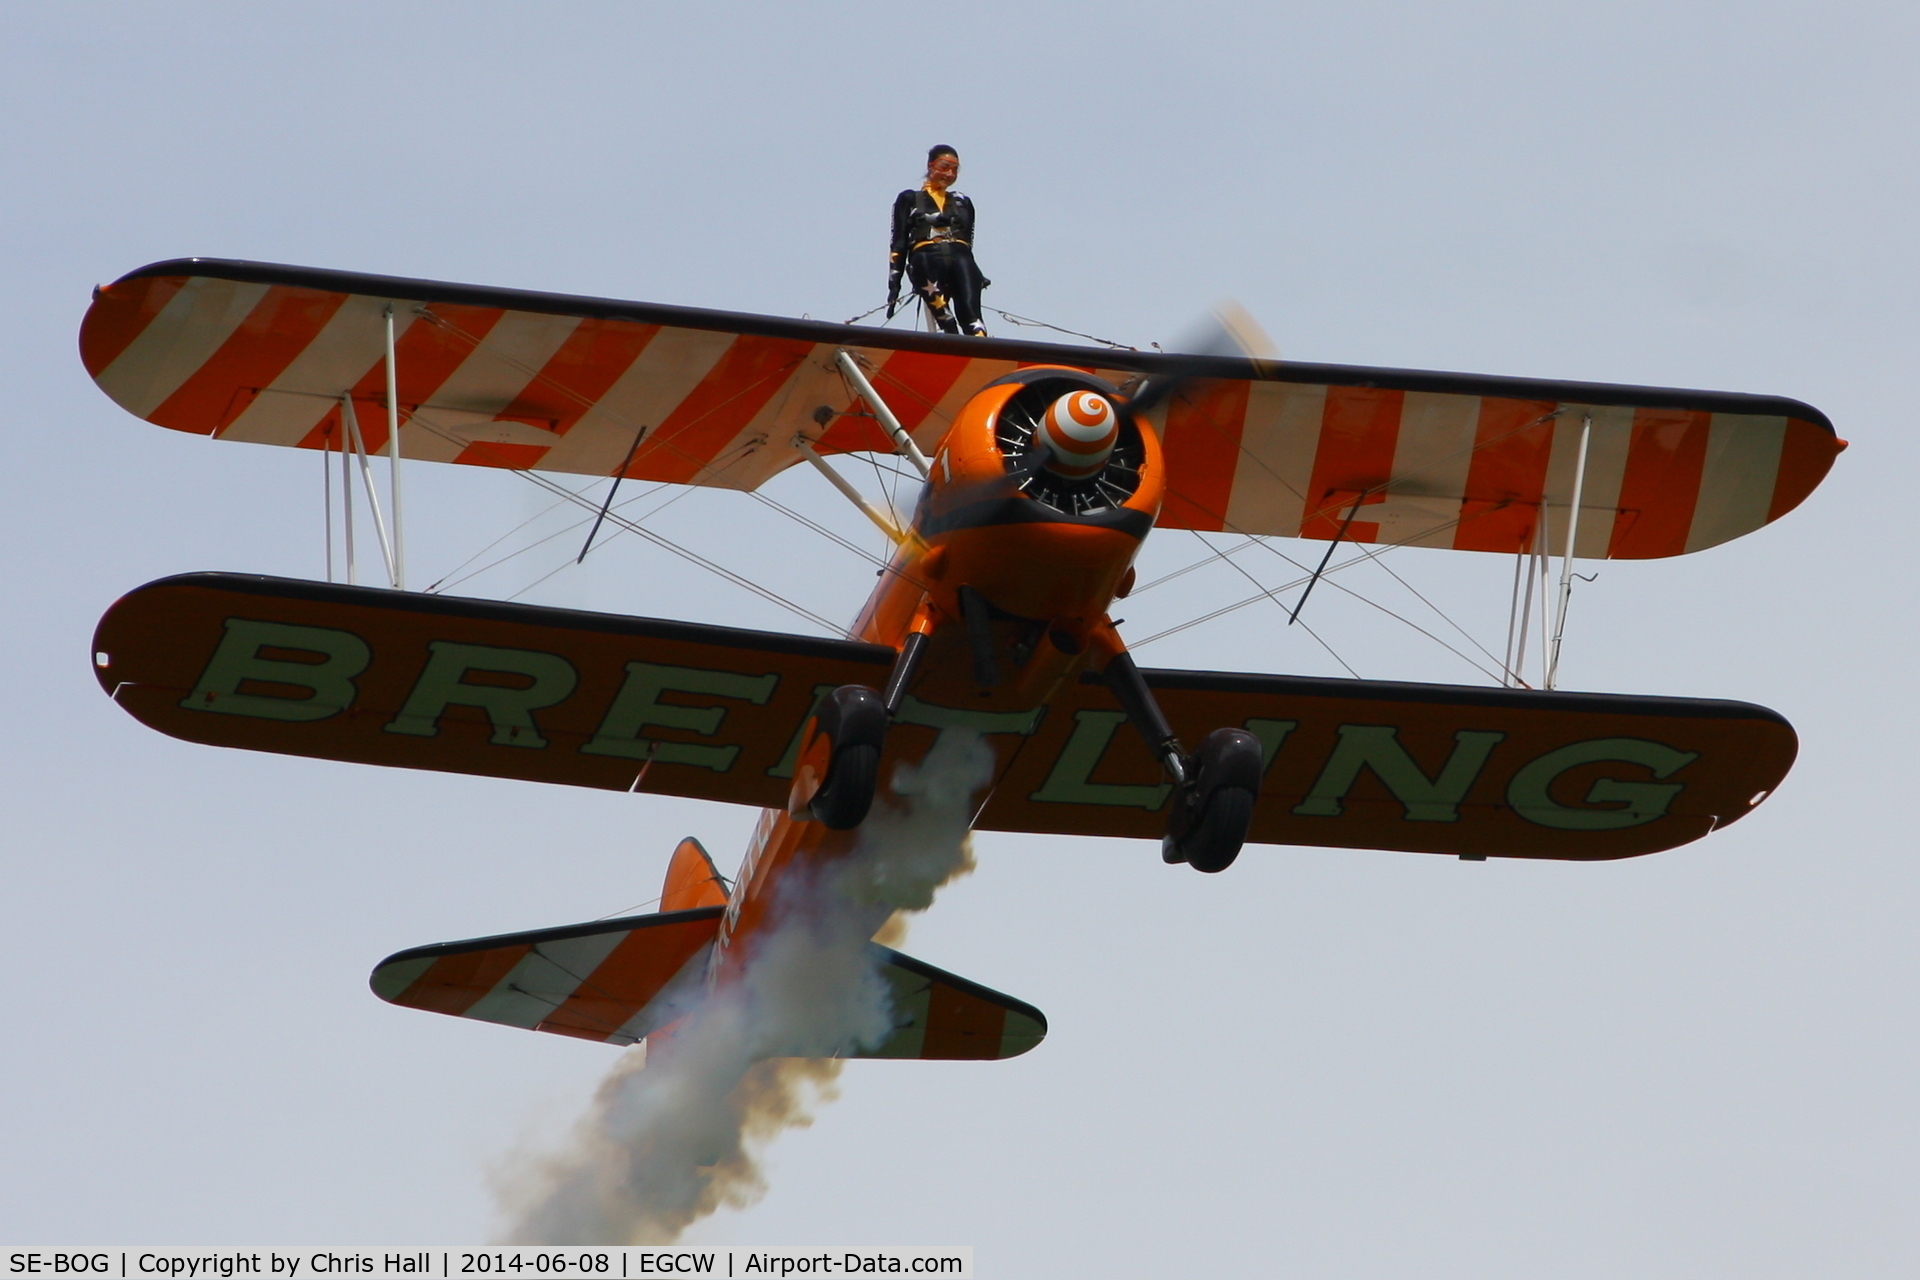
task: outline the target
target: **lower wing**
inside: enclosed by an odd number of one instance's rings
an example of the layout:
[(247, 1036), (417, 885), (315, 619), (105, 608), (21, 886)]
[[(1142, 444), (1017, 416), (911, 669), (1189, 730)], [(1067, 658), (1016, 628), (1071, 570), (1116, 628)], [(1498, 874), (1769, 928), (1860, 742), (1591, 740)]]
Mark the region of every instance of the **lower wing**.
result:
[[(187, 741), (333, 759), (781, 807), (786, 803), (802, 729), (820, 692), (842, 684), (882, 684), (895, 655), (887, 646), (243, 575), (195, 574), (153, 582), (121, 599), (100, 623), (93, 648), (101, 686), (142, 723)], [(1201, 672), (1146, 672), (1175, 731), (1191, 746), (1216, 727), (1243, 728), (1262, 741), (1265, 767), (1249, 838), (1254, 842), (1581, 860), (1635, 856), (1681, 845), (1740, 818), (1778, 785), (1796, 755), (1795, 733), (1776, 712), (1740, 702)], [(1041, 714), (991, 717), (908, 699), (888, 736), (888, 759), (919, 760), (943, 724), (983, 728), (998, 757), (998, 776), (974, 823), (988, 830), (1160, 838), (1171, 789), (1106, 687), (1091, 675), (1059, 692)]]

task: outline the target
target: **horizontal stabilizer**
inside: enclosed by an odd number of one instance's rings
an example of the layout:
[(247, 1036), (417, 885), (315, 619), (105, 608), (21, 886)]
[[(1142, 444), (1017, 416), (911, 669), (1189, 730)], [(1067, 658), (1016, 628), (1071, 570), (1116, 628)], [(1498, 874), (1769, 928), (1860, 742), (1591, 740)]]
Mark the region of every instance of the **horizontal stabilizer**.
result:
[[(707, 963), (724, 908), (708, 907), (413, 948), (390, 957), (376, 966), (369, 983), (381, 998), (402, 1006), (626, 1046), (692, 1013), (705, 993)], [(1032, 1006), (881, 946), (867, 944), (891, 994), (895, 1033), (874, 1049), (848, 1056), (909, 1059), (988, 1060), (1015, 1056), (1036, 1046), (1047, 1032), (1044, 1016)]]
[(877, 944), (869, 944), (883, 965), (882, 972), (892, 992), (895, 1033), (877, 1048), (848, 1056), (871, 1058), (978, 1060), (1014, 1057), (1036, 1047), (1048, 1032), (1044, 1015), (1033, 1006)]
[(392, 955), (375, 967), (369, 985), (384, 1000), (407, 1007), (627, 1046), (692, 1010), (703, 991), (707, 958), (724, 908), (708, 907), (420, 947)]

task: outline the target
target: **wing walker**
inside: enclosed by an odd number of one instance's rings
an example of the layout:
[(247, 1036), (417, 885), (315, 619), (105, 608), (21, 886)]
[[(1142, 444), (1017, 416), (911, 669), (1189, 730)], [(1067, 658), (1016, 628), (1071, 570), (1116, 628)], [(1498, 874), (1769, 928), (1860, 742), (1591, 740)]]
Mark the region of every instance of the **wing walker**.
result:
[[(1156, 527), (1314, 541), (1364, 554), (1407, 544), (1513, 556), (1532, 570), (1552, 558), (1653, 558), (1698, 552), (1757, 529), (1798, 506), (1844, 448), (1824, 414), (1784, 398), (1092, 348), (796, 320), (235, 261), (185, 259), (145, 266), (98, 290), (79, 335), (85, 365), (107, 395), (140, 419), (192, 435), (313, 450), (340, 491), (341, 539), (351, 559), (356, 480), (386, 586), (197, 572), (140, 586), (106, 612), (93, 644), (100, 686), (141, 723), (191, 743), (711, 800), (765, 810), (739, 875), (728, 883), (693, 839), (673, 854), (659, 913), (400, 951), (374, 969), (373, 990), (398, 1004), (624, 1046), (677, 1024), (775, 922), (783, 880), (849, 855), (875, 806), (896, 806), (895, 768), (922, 760), (944, 730), (970, 730), (993, 752), (992, 778), (974, 799), (973, 829), (1158, 840), (1165, 861), (1217, 874), (1252, 843), (1597, 861), (1669, 850), (1744, 817), (1781, 783), (1797, 751), (1793, 729), (1775, 712), (1743, 702), (1558, 691), (1549, 662), (1529, 688), (1508, 664), (1498, 685), (1464, 686), (1141, 668), (1110, 612), (1133, 587), (1141, 543)], [(407, 591), (400, 511), (402, 461), (510, 468), (646, 537), (614, 508), (558, 484), (555, 475), (753, 490), (792, 465), (817, 468), (883, 530), (892, 549), (866, 606), (840, 636), (782, 634)], [(1031, 1005), (880, 947), (896, 1032), (864, 1056), (983, 1059), (1024, 1053), (1046, 1033)], [(880, 509), (837, 473), (832, 457), (894, 454), (922, 485), (909, 521)], [(383, 506), (374, 479), (382, 454), (393, 477)]]

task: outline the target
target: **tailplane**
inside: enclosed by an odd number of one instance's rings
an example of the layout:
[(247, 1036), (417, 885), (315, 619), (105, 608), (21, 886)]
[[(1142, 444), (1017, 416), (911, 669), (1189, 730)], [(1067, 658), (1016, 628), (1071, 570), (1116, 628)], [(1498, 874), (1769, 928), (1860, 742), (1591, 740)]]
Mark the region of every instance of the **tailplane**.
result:
[[(673, 1030), (706, 997), (709, 963), (725, 908), (726, 885), (697, 841), (688, 838), (675, 850), (660, 913), (418, 947), (392, 955), (374, 968), (369, 985), (383, 1000), (407, 1007), (624, 1046)], [(868, 952), (890, 989), (894, 1030), (881, 1044), (848, 1057), (986, 1060), (1016, 1056), (1036, 1046), (1046, 1034), (1046, 1018), (1033, 1006), (872, 942)]]
[(407, 1007), (626, 1046), (692, 1011), (703, 992), (707, 963), (724, 907), (704, 907), (413, 948), (386, 958), (372, 972), (369, 985), (382, 999)]

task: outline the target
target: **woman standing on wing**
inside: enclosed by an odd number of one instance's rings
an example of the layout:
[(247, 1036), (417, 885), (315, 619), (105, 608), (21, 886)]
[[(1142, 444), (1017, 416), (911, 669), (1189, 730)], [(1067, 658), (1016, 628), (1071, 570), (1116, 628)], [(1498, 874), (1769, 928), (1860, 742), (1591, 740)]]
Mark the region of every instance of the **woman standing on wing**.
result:
[(972, 257), (975, 216), (973, 204), (964, 194), (949, 189), (960, 169), (956, 150), (943, 144), (929, 150), (927, 174), (922, 187), (900, 192), (893, 207), (888, 306), (889, 319), (896, 311), (903, 270), (926, 301), (942, 332), (987, 337), (980, 315), (980, 290), (989, 283), (981, 274)]

